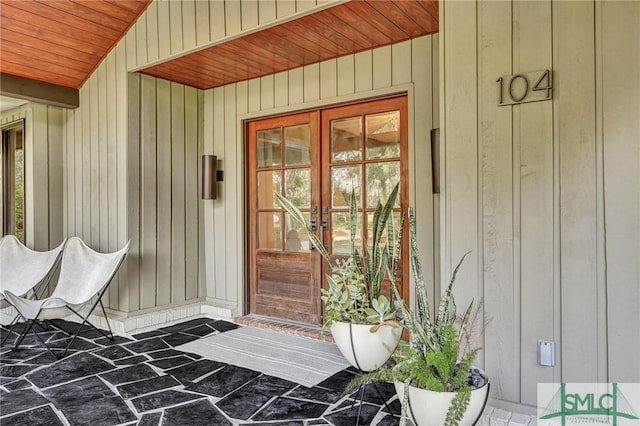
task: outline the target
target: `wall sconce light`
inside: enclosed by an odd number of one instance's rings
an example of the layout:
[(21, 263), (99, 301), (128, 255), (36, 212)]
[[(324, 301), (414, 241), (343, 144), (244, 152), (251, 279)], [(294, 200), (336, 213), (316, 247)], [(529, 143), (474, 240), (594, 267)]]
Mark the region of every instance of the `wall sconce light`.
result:
[(433, 194), (440, 194), (441, 175), (440, 164), (440, 129), (436, 128), (431, 130), (431, 146), (432, 168), (432, 190)]
[(211, 155), (202, 155), (202, 166), (201, 199), (217, 199), (217, 186), (216, 182), (223, 181), (223, 170), (217, 170), (217, 156)]

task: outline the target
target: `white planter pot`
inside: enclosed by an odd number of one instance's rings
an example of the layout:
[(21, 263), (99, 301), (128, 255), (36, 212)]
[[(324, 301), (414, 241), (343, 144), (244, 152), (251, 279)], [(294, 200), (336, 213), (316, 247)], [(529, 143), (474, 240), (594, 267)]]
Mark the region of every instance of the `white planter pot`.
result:
[(381, 326), (376, 332), (372, 333), (371, 330), (372, 325), (362, 324), (354, 324), (343, 322), (336, 322), (331, 327), (331, 332), (334, 340), (343, 355), (352, 366), (366, 372), (374, 371), (382, 366), (388, 360), (398, 344), (402, 331), (401, 327), (394, 328), (390, 326), (386, 325)]
[[(437, 392), (409, 386), (409, 414), (413, 419), (416, 426), (440, 426), (444, 425), (447, 412), (456, 392)], [(482, 387), (471, 391), (471, 398), (465, 414), (459, 423), (459, 426), (467, 426), (474, 425), (482, 413), (486, 404), (489, 388), (489, 382)], [(401, 403), (404, 397), (404, 383), (395, 381), (394, 385)]]

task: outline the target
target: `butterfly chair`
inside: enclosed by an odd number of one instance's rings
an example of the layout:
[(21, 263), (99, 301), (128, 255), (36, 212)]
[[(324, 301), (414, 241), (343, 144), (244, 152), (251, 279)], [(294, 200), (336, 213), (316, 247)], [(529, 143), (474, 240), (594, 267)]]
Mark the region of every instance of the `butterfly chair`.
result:
[[(38, 320), (61, 319), (73, 313), (81, 318), (82, 322), (74, 333), (72, 338), (61, 357), (64, 357), (83, 327), (87, 324), (106, 337), (113, 340), (113, 335), (101, 299), (126, 256), (130, 241), (120, 250), (112, 253), (100, 253), (90, 249), (79, 237), (72, 237), (66, 244), (63, 254), (58, 282), (51, 296), (38, 300), (30, 300), (16, 295), (9, 291), (5, 292), (6, 300), (15, 308), (28, 325), (15, 344), (13, 350), (17, 349), (26, 335)], [(99, 303), (101, 307), (109, 329), (109, 335), (96, 327), (88, 320)], [(51, 353), (53, 352), (34, 328), (35, 334)], [(79, 311), (86, 305), (91, 306), (84, 317)]]
[[(60, 260), (62, 252), (66, 239), (57, 247), (49, 251), (34, 251), (24, 245), (13, 235), (7, 235), (0, 239), (0, 309), (9, 306), (5, 299), (5, 290), (17, 295), (24, 296), (32, 290), (31, 296), (37, 299), (41, 297)], [(10, 324), (10, 331), (1, 344), (11, 335), (19, 316), (18, 314)]]

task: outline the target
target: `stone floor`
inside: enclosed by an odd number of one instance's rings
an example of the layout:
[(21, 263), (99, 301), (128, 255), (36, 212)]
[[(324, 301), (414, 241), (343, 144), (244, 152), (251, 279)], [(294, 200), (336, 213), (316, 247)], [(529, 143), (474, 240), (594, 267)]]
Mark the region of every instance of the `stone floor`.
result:
[[(344, 386), (356, 373), (350, 369), (344, 370), (311, 388), (254, 371), (202, 358), (197, 355), (180, 351), (174, 347), (205, 336), (234, 329), (238, 325), (224, 321), (200, 318), (126, 338), (119, 336), (112, 342), (91, 329), (83, 331), (65, 358), (58, 360), (41, 346), (35, 336), (29, 335), (19, 350), (14, 352), (10, 350), (17, 335), (12, 333), (0, 351), (0, 422), (1, 426), (74, 425), (258, 425), (355, 425), (360, 403), (353, 406), (354, 395), (341, 396)], [(396, 416), (389, 414), (377, 392), (366, 387), (359, 425), (394, 425), (398, 423), (399, 403), (392, 386), (378, 386)], [(50, 331), (40, 333), (52, 349), (66, 347), (69, 337), (63, 332), (78, 324), (55, 320)], [(3, 340), (9, 331), (2, 327), (0, 335)]]

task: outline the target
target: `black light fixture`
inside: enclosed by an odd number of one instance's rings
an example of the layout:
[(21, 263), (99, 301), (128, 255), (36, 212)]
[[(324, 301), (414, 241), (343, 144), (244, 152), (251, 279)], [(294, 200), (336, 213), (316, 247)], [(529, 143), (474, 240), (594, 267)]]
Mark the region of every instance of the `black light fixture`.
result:
[(204, 199), (217, 199), (217, 186), (216, 182), (223, 181), (223, 170), (217, 170), (217, 156), (213, 155), (202, 155), (202, 167), (201, 198)]
[(431, 148), (432, 170), (432, 190), (433, 194), (440, 194), (441, 173), (440, 168), (440, 129), (436, 128), (431, 130)]

